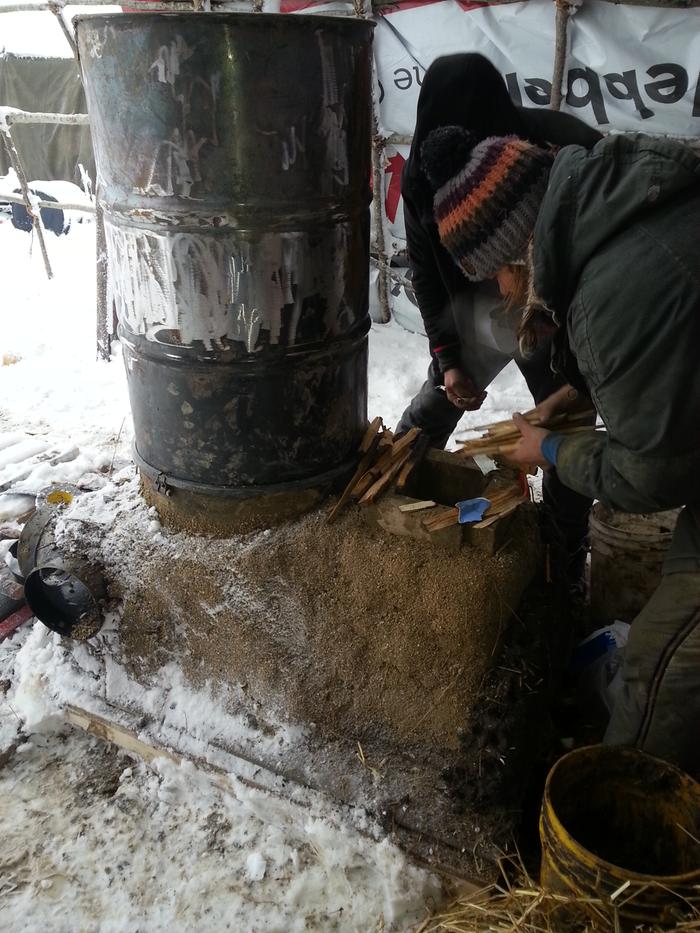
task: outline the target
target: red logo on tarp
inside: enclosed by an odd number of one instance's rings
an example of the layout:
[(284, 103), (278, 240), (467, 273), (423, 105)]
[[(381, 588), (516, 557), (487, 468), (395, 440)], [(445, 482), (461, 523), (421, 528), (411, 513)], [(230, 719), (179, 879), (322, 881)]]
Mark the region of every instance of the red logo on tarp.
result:
[(388, 219), (392, 224), (395, 220), (401, 194), (401, 177), (405, 159), (401, 154), (397, 153), (388, 159), (388, 163), (385, 168), (385, 173), (390, 175), (389, 183), (387, 187), (385, 199), (385, 212)]

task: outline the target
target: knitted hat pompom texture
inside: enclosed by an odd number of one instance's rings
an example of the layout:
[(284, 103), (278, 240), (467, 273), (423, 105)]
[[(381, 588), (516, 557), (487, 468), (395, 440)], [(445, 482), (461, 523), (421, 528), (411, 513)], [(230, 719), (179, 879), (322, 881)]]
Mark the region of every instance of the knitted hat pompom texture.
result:
[(492, 278), (502, 266), (523, 261), (533, 232), (555, 154), (515, 136), (491, 137), (478, 142), (468, 153), (469, 134), (460, 127), (439, 127), (428, 135), (421, 149), (421, 162), (426, 175), (436, 189), (433, 203), (435, 219), (442, 244), (468, 279), (476, 282)]

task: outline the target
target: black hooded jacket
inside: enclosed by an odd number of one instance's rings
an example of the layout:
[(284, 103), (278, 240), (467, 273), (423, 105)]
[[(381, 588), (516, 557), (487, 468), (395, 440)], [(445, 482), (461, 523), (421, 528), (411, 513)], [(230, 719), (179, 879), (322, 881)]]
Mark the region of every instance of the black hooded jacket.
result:
[(420, 148), (427, 135), (439, 125), (459, 125), (468, 130), (477, 140), (492, 136), (515, 134), (538, 144), (550, 143), (560, 146), (575, 144), (590, 148), (601, 138), (601, 134), (570, 115), (548, 110), (519, 107), (512, 102), (502, 77), (495, 67), (483, 56), (471, 52), (440, 57), (426, 71), (418, 101), (416, 123), (412, 145), (402, 176), (402, 191), (409, 260), (417, 302), (422, 315), (432, 354), (437, 358), (441, 371), (461, 365), (460, 344), (454, 318), (459, 312), (468, 314), (471, 307), (470, 290), (480, 287), (466, 279), (442, 245), (433, 218), (433, 192), (421, 169)]

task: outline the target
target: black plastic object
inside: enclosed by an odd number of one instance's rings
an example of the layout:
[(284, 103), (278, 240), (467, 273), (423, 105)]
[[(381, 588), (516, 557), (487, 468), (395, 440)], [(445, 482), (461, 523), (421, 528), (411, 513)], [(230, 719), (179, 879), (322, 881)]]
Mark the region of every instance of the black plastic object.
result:
[(25, 578), (24, 587), (25, 599), (37, 618), (49, 628), (61, 635), (83, 640), (91, 637), (98, 632), (103, 622), (103, 607), (107, 593), (101, 570), (86, 559), (63, 553), (55, 541), (55, 526), (61, 507), (47, 504), (37, 510), (25, 525), (20, 536), (17, 555), (21, 571)]
[(371, 23), (351, 18), (253, 14), (185, 14), (141, 13), (79, 17), (77, 35), (99, 176), (108, 250), (108, 303), (116, 306), (134, 420), (136, 461), (161, 493), (173, 487), (212, 495), (249, 496), (320, 484), (346, 468), (366, 427), (371, 106)]

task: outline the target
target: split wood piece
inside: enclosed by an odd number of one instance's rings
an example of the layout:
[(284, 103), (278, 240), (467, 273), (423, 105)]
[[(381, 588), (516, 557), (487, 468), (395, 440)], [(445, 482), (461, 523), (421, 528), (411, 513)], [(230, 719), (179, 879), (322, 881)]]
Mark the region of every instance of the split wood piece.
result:
[(380, 438), (380, 430), (382, 426), (382, 420), (380, 416), (372, 420), (367, 430), (360, 445), (360, 450), (364, 455), (361, 459), (351, 479), (338, 500), (327, 516), (327, 522), (332, 523), (339, 512), (351, 498), (354, 488), (358, 481), (372, 464)]
[[(554, 417), (546, 424), (551, 425), (563, 422), (574, 423), (587, 421), (594, 416), (595, 412), (593, 409), (585, 409), (580, 412), (572, 413), (563, 413)], [(469, 430), (473, 432), (479, 432), (500, 433), (504, 430), (512, 430), (514, 423), (511, 418), (507, 420), (480, 425), (472, 427)], [(524, 413), (523, 417), (532, 424), (538, 426), (542, 425), (541, 421), (535, 408)]]
[(415, 440), (419, 433), (419, 429), (413, 428), (393, 445), (385, 447), (380, 457), (366, 472), (357, 483), (352, 491), (352, 496), (356, 499), (361, 499), (367, 493), (370, 488), (388, 473), (391, 473), (392, 477), (396, 476), (398, 471), (393, 469), (400, 458), (402, 464), (406, 462), (407, 457), (411, 452), (410, 446)]
[[(490, 496), (486, 491), (482, 497), (488, 499), (490, 504), (484, 514), (484, 518), (478, 522), (464, 523), (471, 528), (486, 528), (500, 518), (510, 514), (526, 500), (520, 489), (511, 488)], [(436, 532), (459, 522), (459, 510), (455, 508), (443, 512), (435, 516), (431, 516), (423, 521), (423, 526), (430, 532)]]
[(414, 470), (423, 459), (430, 447), (430, 440), (428, 436), (421, 433), (418, 437), (412, 451), (411, 456), (398, 475), (396, 485), (397, 492), (402, 492)]
[[(512, 427), (514, 423), (511, 418), (504, 421), (493, 422), (469, 427), (470, 432), (500, 432), (506, 426)], [(529, 423), (535, 424), (538, 420), (535, 408), (524, 413), (523, 416)]]
[(508, 503), (514, 499), (524, 501), (528, 496), (527, 492), (523, 491), (519, 483), (514, 483), (507, 487), (494, 488), (492, 492), (489, 488), (483, 492), (482, 497), (489, 500), (490, 505), (489, 510), (493, 510), (498, 508), (505, 503)]
[(394, 436), (392, 431), (385, 428), (382, 432), (380, 436), (379, 444), (380, 448), (384, 449), (389, 448), (393, 445), (394, 441)]
[(432, 500), (424, 500), (416, 502), (408, 503), (399, 506), (399, 511), (404, 512), (410, 512), (419, 511), (434, 507), (438, 504)]
[(522, 490), (518, 482), (513, 482), (506, 484), (492, 482), (482, 492), (481, 497), (488, 499), (492, 503), (501, 499), (509, 497), (516, 493), (522, 494)]
[(420, 428), (414, 427), (392, 444), (392, 458), (394, 459), (398, 457), (407, 447), (411, 447), (417, 439), (420, 433)]
[(424, 519), (422, 523), (425, 529), (432, 533), (458, 523), (459, 519), (459, 512), (457, 508), (447, 508), (442, 510), (439, 514)]
[[(511, 438), (515, 444), (521, 436), (512, 419), (475, 428), (471, 430), (486, 432), (479, 438), (462, 440), (463, 449), (472, 450), (483, 453), (492, 445), (498, 443), (502, 444)], [(565, 414), (557, 416), (549, 421), (546, 426), (554, 428), (560, 433), (572, 433), (578, 430), (596, 430), (595, 425), (590, 423), (594, 413), (592, 409), (572, 415)], [(537, 426), (541, 425), (540, 420), (533, 411), (526, 413), (525, 418), (532, 424)]]
[(508, 507), (491, 516), (485, 518), (481, 521), (473, 524), (470, 527), (478, 529), (483, 529), (492, 525), (501, 519), (511, 514), (525, 501), (521, 499), (520, 501), (514, 502)]
[[(519, 498), (503, 506), (493, 513), (486, 512), (487, 517), (478, 522), (473, 522), (465, 523), (465, 527), (476, 529), (486, 528), (515, 511), (521, 505), (524, 500)], [(444, 514), (440, 519), (436, 519), (429, 522), (424, 522), (424, 526), (429, 532), (433, 533), (459, 523), (459, 511), (456, 509)]]
[(383, 426), (383, 422), (381, 417), (377, 415), (372, 421), (368, 427), (359, 448), (359, 452), (363, 454), (369, 451), (373, 444), (376, 436)]
[(483, 497), (488, 499), (490, 504), (485, 512), (482, 520), (497, 517), (505, 511), (509, 511), (512, 506), (516, 506), (527, 500), (528, 496), (522, 489), (519, 484), (515, 484), (510, 487), (494, 493), (490, 495), (486, 491)]
[(403, 466), (408, 460), (411, 454), (411, 448), (407, 447), (403, 452), (387, 471), (367, 490), (359, 501), (360, 506), (364, 506), (372, 504), (376, 498), (382, 491), (388, 487), (400, 471)]
[[(492, 437), (487, 437), (464, 442), (460, 452), (462, 456), (470, 457), (476, 454), (497, 455), (506, 456), (514, 450), (520, 439), (520, 435), (516, 428), (516, 432), (496, 438)], [(597, 429), (592, 425), (564, 426), (557, 428), (557, 432), (567, 436), (582, 433), (594, 433)]]
[[(362, 497), (367, 491), (391, 466), (393, 461), (392, 452), (392, 446), (384, 447), (380, 456), (374, 463), (370, 462), (363, 474), (356, 483), (351, 494), (353, 498), (358, 499)], [(382, 450), (381, 443), (376, 450)]]

